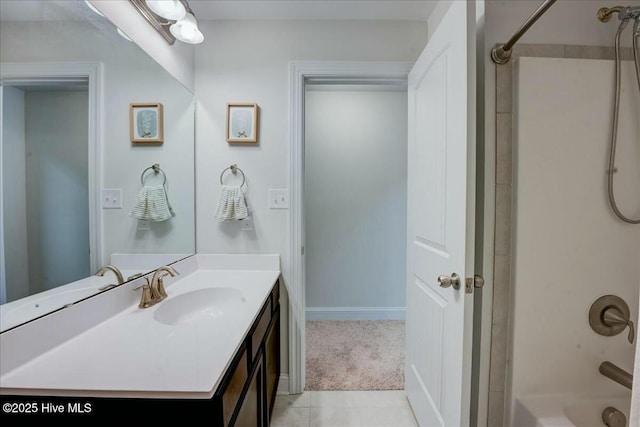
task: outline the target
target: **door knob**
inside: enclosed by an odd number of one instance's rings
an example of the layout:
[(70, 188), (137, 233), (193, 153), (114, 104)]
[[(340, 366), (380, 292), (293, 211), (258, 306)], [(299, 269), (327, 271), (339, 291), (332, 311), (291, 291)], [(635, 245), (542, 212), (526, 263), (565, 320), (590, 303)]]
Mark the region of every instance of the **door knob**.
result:
[(437, 280), (440, 287), (447, 288), (452, 286), (455, 290), (461, 289), (460, 288), (460, 278), (456, 273), (452, 273), (451, 276), (443, 275), (438, 276)]

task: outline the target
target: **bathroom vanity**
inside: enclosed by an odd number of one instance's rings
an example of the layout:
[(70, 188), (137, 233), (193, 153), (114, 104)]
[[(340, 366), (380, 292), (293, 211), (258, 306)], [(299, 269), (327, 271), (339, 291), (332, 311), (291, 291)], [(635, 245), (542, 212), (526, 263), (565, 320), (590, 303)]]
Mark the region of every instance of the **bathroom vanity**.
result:
[(280, 369), (280, 272), (278, 255), (195, 255), (172, 265), (181, 275), (164, 279), (168, 297), (149, 308), (139, 308), (140, 290), (133, 290), (147, 282), (142, 277), (65, 309), (6, 332), (0, 335), (0, 396), (3, 406), (3, 416), (26, 417), (93, 417), (103, 419), (126, 419), (123, 414), (131, 413), (139, 420), (160, 420), (172, 415), (205, 418), (214, 426), (268, 426), (275, 399)]

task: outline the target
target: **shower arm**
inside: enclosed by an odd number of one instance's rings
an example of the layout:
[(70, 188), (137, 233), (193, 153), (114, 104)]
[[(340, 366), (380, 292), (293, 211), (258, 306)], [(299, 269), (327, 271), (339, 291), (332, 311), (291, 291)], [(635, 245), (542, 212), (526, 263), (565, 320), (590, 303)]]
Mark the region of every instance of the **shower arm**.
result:
[(597, 13), (597, 15), (598, 19), (602, 22), (607, 22), (611, 19), (611, 15), (614, 13), (619, 13), (625, 8), (621, 6), (616, 6), (610, 8), (604, 7), (599, 9)]
[(494, 63), (501, 65), (508, 63), (510, 61), (513, 47), (518, 41), (539, 18), (558, 0), (545, 0), (522, 25), (507, 42), (508, 43), (498, 45), (491, 50), (491, 57)]
[(640, 7), (634, 6), (616, 6), (610, 8), (604, 7), (599, 9), (597, 13), (597, 18), (602, 22), (608, 22), (613, 14), (617, 12), (619, 20), (632, 19), (636, 20), (640, 18)]

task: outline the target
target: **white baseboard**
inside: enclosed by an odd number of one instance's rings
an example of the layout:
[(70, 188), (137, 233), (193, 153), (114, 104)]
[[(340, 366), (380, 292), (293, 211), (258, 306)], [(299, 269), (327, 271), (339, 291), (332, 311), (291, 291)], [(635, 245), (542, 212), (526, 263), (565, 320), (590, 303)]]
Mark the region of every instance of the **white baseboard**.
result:
[(289, 375), (287, 374), (281, 373), (280, 376), (277, 390), (276, 394), (279, 395), (289, 395)]
[(405, 307), (306, 307), (306, 320), (405, 320)]

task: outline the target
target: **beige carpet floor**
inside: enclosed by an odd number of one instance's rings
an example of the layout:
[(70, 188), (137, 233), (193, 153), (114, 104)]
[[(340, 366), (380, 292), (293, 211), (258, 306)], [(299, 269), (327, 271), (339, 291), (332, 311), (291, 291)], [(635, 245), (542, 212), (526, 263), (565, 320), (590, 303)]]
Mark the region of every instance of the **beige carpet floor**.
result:
[(404, 321), (306, 321), (306, 390), (397, 390), (404, 389)]

